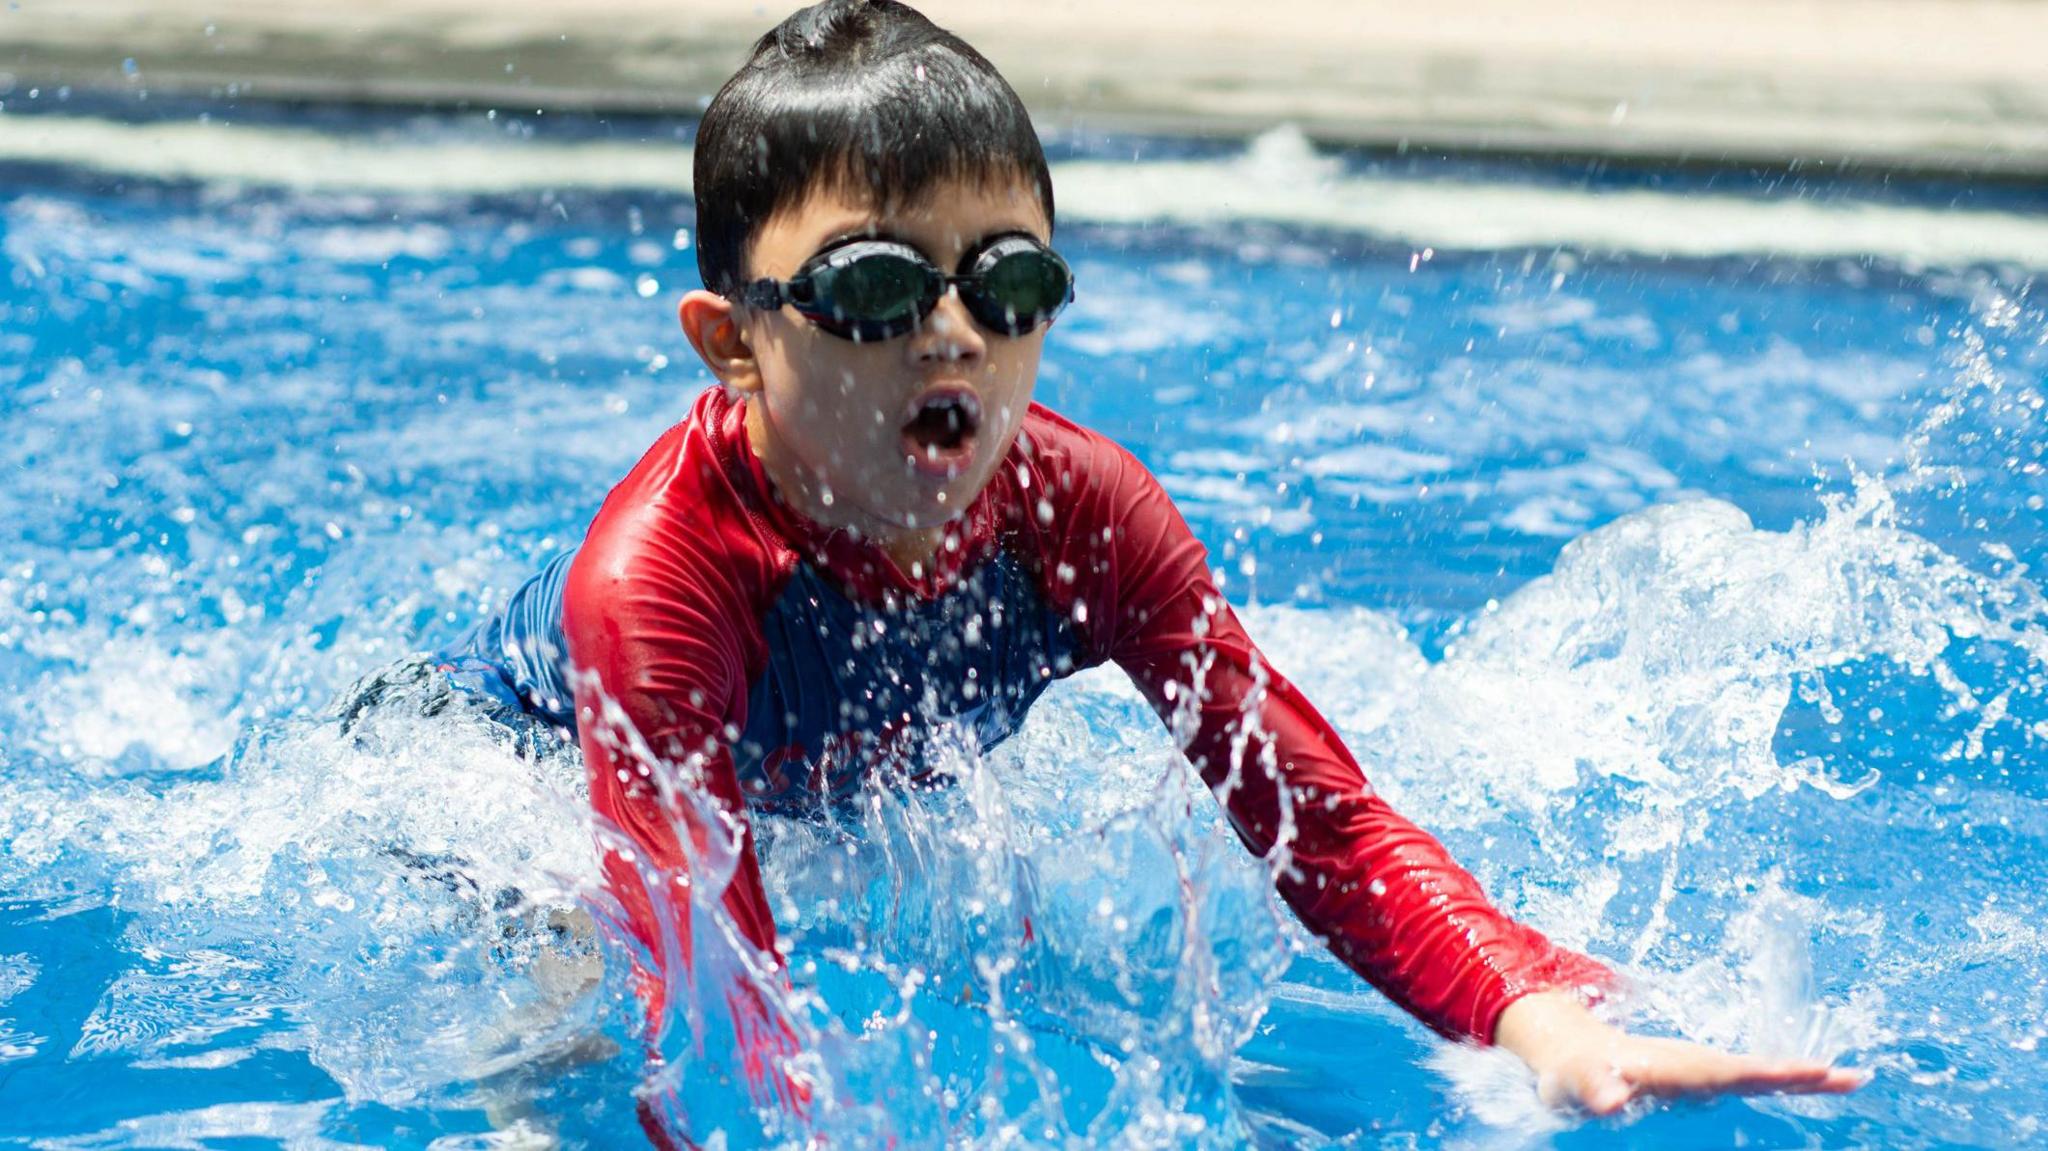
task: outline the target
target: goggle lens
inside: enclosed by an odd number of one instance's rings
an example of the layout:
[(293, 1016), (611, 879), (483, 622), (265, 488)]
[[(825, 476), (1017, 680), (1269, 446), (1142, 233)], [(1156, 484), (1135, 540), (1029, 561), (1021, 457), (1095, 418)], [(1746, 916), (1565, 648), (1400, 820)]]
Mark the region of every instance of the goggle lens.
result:
[(1024, 334), (1051, 320), (1071, 297), (1072, 279), (1066, 264), (1053, 253), (1027, 241), (1011, 240), (985, 253), (975, 271), (979, 291), (962, 290), (962, 298), (978, 321), (993, 330), (1012, 336)]
[(887, 251), (864, 254), (843, 262), (831, 263), (810, 273), (817, 304), (829, 310), (831, 321), (844, 330), (836, 333), (864, 340), (886, 339), (912, 331), (937, 300), (939, 292), (933, 268), (904, 256)]

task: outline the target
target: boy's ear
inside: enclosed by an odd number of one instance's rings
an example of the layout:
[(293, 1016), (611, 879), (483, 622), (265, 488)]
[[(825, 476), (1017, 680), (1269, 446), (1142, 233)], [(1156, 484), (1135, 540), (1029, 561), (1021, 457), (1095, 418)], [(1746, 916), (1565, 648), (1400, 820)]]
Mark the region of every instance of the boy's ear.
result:
[(682, 300), (679, 311), (681, 324), (689, 341), (705, 364), (722, 383), (738, 391), (752, 393), (760, 390), (761, 380), (758, 362), (741, 326), (732, 301), (707, 289), (690, 291)]

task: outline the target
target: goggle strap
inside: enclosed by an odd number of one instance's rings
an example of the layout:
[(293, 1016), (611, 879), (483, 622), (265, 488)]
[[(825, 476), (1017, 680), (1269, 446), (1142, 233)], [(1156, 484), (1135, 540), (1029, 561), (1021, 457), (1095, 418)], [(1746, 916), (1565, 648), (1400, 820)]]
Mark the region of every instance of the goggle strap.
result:
[(749, 283), (741, 293), (741, 301), (750, 307), (762, 310), (776, 310), (790, 302), (790, 283), (765, 278)]

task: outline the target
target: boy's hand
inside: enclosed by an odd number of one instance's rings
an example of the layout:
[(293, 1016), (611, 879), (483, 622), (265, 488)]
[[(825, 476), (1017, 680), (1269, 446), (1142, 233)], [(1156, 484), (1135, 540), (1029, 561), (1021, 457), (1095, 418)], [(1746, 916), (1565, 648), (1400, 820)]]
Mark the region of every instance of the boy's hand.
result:
[(1521, 997), (1502, 1012), (1494, 1035), (1497, 1045), (1518, 1055), (1537, 1075), (1539, 1094), (1549, 1106), (1581, 1109), (1595, 1115), (1611, 1115), (1636, 1098), (1778, 1093), (1845, 1093), (1861, 1087), (1869, 1078), (1866, 1073), (1810, 1060), (1771, 1059), (1732, 1054), (1681, 1040), (1632, 1036), (1599, 1020), (1568, 992), (1547, 992)]

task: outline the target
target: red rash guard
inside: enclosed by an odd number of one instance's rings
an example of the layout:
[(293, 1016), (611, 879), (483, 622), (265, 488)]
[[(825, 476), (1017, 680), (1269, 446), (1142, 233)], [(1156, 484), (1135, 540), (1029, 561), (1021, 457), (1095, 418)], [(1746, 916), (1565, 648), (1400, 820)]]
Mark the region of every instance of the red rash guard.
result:
[[(676, 826), (692, 824), (660, 797), (644, 761), (624, 753), (599, 716), (608, 695), (658, 757), (700, 765), (677, 778), (708, 793), (743, 826), (749, 806), (811, 800), (850, 787), (863, 750), (914, 747), (917, 731), (939, 722), (969, 725), (985, 746), (1007, 734), (1049, 680), (1110, 660), (1118, 664), (1185, 739), (1184, 751), (1222, 801), (1247, 848), (1268, 854), (1291, 811), (1292, 833), (1277, 889), (1306, 925), (1362, 977), (1429, 1026), (1452, 1038), (1490, 1042), (1501, 1011), (1520, 995), (1545, 988), (1605, 983), (1606, 969), (1502, 915), (1438, 842), (1390, 809), (1372, 790), (1335, 731), (1261, 655), (1213, 583), (1203, 550), (1156, 480), (1123, 448), (1034, 405), (1006, 462), (961, 518), (926, 572), (907, 577), (876, 547), (809, 522), (778, 501), (747, 444), (742, 405), (712, 388), (609, 495), (563, 579), (542, 579), (523, 616), (560, 624), (569, 662), (581, 671), (573, 699), (596, 811), (624, 831), (667, 887), (687, 881)], [(773, 964), (776, 934), (748, 831), (742, 832), (739, 863), (723, 903), (744, 936)], [(636, 866), (611, 853), (605, 873), (640, 939), (661, 964), (689, 958), (663, 954), (652, 900), (681, 897), (649, 893)], [(535, 675), (506, 674), (528, 701), (563, 696), (558, 665)], [(500, 636), (499, 653), (532, 652), (543, 645)], [(523, 613), (517, 600), (505, 615), (509, 632)], [(1249, 742), (1233, 769), (1233, 743)]]

